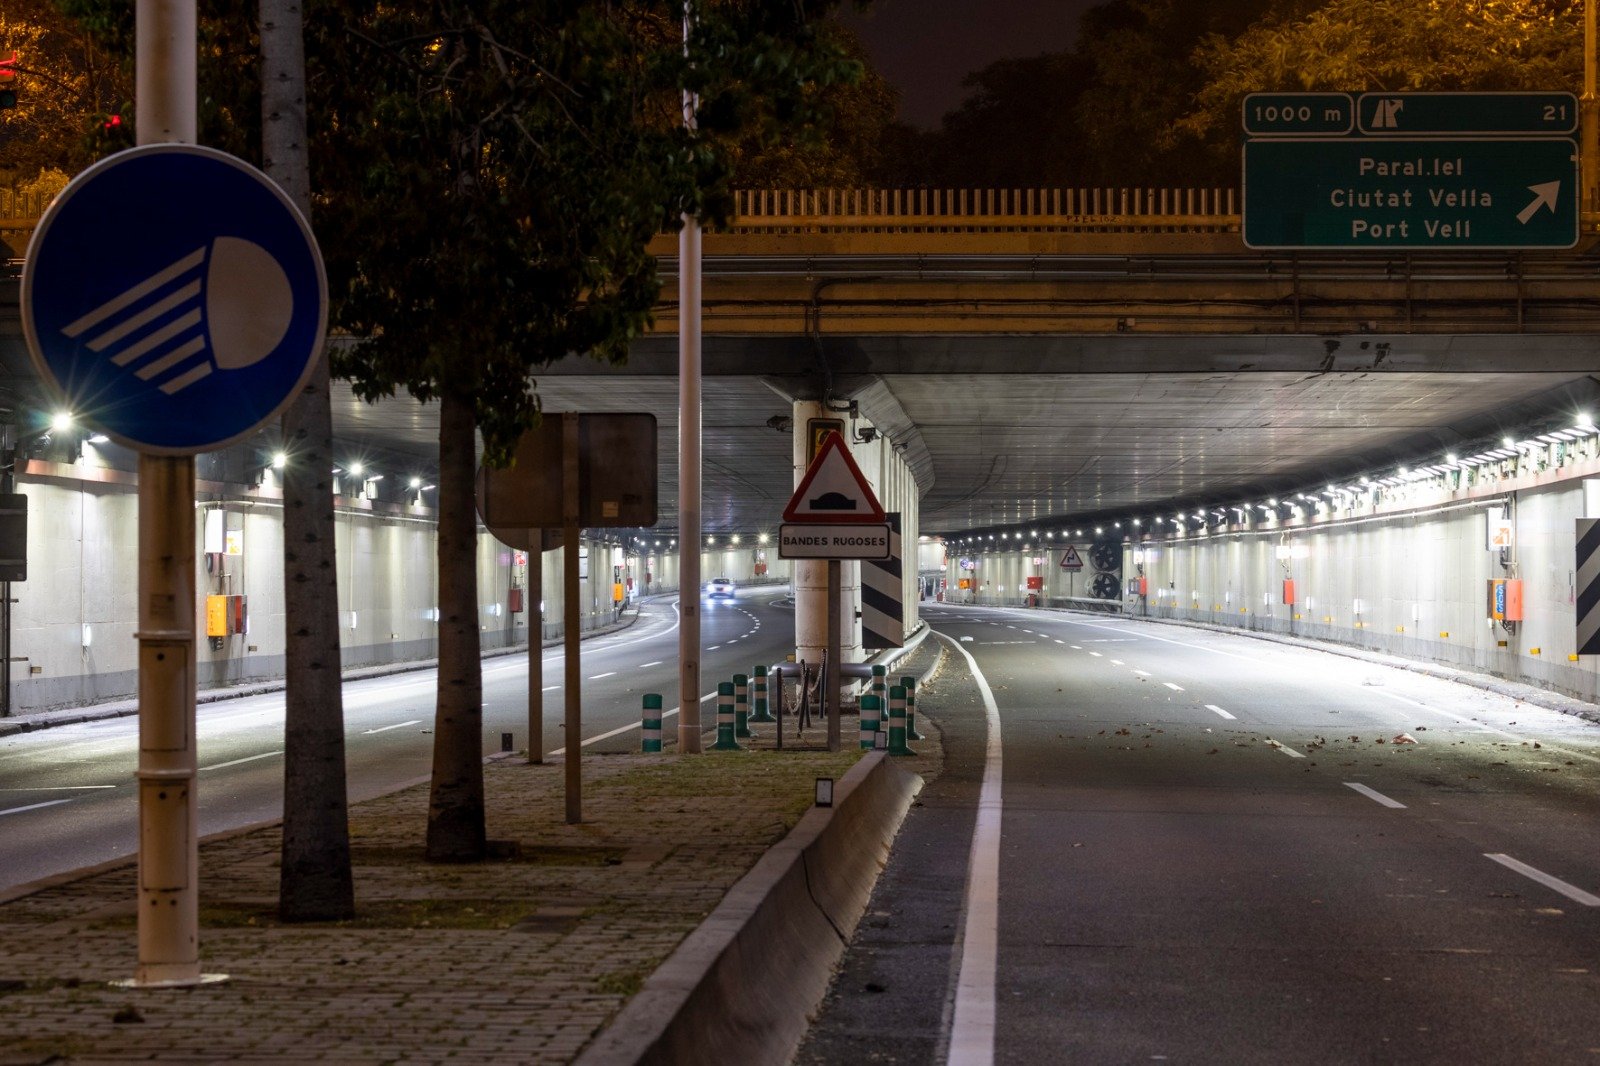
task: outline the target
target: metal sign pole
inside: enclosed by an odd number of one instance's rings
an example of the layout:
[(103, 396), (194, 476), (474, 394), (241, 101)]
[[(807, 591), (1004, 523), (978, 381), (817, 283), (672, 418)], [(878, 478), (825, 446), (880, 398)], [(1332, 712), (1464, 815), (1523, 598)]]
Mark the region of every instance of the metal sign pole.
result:
[(564, 754), (566, 823), (575, 824), (582, 822), (580, 649), (579, 624), (578, 522), (580, 505), (579, 478), (579, 416), (575, 411), (563, 414), (563, 598), (565, 669), (565, 727)]
[[(133, 986), (185, 986), (201, 983), (198, 938), (197, 755), (195, 739), (195, 593), (194, 458), (140, 454), (138, 469), (138, 640), (140, 737), (139, 764), (138, 962)], [(136, 11), (136, 112), (139, 144), (196, 141), (196, 6), (194, 0), (139, 0)]]
[(842, 685), (841, 654), (841, 560), (829, 558), (827, 580), (827, 647), (823, 691), (828, 702), (827, 741), (829, 752), (841, 751), (841, 699)]
[[(702, 473), (701, 228), (695, 215), (685, 214), (680, 239), (679, 270), (679, 533), (679, 688), (678, 752), (695, 754), (702, 751), (700, 707), (700, 653), (701, 635), (700, 598), (702, 517)], [(684, 126), (692, 132), (696, 127), (697, 98), (687, 90), (683, 95)], [(688, 53), (692, 21), (691, 2), (684, 0), (684, 47)]]
[(542, 656), (542, 584), (543, 530), (531, 528), (528, 532), (528, 566), (527, 579), (528, 601), (524, 606), (529, 628), (528, 666), (528, 763), (540, 765), (543, 761)]

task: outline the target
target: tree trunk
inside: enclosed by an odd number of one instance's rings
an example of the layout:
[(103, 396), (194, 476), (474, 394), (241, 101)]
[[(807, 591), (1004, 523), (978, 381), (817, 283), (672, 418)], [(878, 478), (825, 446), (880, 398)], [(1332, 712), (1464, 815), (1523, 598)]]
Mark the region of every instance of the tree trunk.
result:
[(438, 515), (439, 654), (435, 729), (426, 855), (432, 861), (477, 861), (486, 855), (483, 770), (481, 658), (476, 591), (476, 515), (474, 502), (475, 426), (471, 405), (463, 398), (447, 390), (441, 396), (440, 417)]
[[(289, 458), (283, 470), (286, 675), (284, 807), (279, 912), (287, 922), (348, 919), (355, 913), (349, 840), (332, 485), (332, 439), (328, 362), (323, 354), (310, 381), (283, 417), (283, 447)], [(305, 143), (304, 60), (301, 8), (295, 0), (260, 0), (264, 167), (309, 219), (309, 170)]]

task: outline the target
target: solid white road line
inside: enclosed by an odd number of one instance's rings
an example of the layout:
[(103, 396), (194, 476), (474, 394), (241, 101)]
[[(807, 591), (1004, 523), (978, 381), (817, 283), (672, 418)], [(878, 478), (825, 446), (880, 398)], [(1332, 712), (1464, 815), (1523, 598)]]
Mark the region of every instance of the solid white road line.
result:
[(1600, 898), (1566, 882), (1502, 853), (1485, 853), (1485, 857), (1490, 859), (1551, 889), (1584, 906), (1600, 906)]
[(197, 768), (199, 773), (243, 764), (269, 758), (283, 754), (282, 749), (209, 766)]
[(1363, 784), (1356, 782), (1344, 782), (1346, 786), (1384, 806), (1393, 809), (1406, 809), (1406, 805), (1390, 798)]
[(1164, 682), (1163, 685), (1168, 688), (1174, 691), (1184, 691), (1183, 687), (1171, 682)]
[(373, 729), (365, 730), (362, 735), (370, 735), (392, 730), (420, 724), (422, 720), (411, 720)]
[(1231, 720), (1235, 720), (1236, 716), (1233, 715), (1219, 706), (1211, 704), (1206, 704), (1206, 709), (1210, 710), (1225, 719)]
[(973, 657), (962, 646), (939, 635), (965, 658), (978, 685), (986, 710), (987, 731), (986, 758), (970, 855), (964, 905), (965, 918), (948, 1059), (949, 1066), (992, 1066), (995, 1054), (998, 911), (998, 877), (1002, 815), (1002, 758), (1001, 723), (993, 692)]
[(23, 806), (0, 810), (0, 816), (11, 815), (31, 810), (49, 807), (71, 802), (80, 797), (71, 797), (63, 799), (52, 800)]

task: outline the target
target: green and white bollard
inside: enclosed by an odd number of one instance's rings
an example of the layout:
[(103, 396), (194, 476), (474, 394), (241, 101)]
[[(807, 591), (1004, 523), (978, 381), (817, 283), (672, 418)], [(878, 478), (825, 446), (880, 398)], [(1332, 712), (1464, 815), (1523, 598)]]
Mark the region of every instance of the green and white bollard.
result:
[(734, 706), (734, 685), (730, 682), (722, 682), (718, 684), (717, 705), (717, 739), (712, 750), (731, 751), (744, 750), (737, 742), (735, 733), (736, 725)]
[(923, 740), (928, 738), (916, 730), (916, 699), (915, 694), (916, 678), (910, 675), (901, 677), (901, 685), (906, 689), (906, 702), (907, 734), (908, 740)]
[(660, 753), (662, 749), (662, 695), (647, 693), (643, 695), (642, 740), (642, 749), (644, 753)]
[(888, 753), (893, 756), (907, 756), (917, 754), (907, 744), (907, 693), (905, 687), (897, 685), (890, 687), (888, 731)]
[(886, 665), (873, 665), (871, 669), (870, 693), (878, 698), (880, 711), (886, 711), (888, 704), (888, 694), (886, 674)]
[(741, 739), (753, 738), (752, 734), (748, 727), (749, 714), (748, 709), (749, 680), (746, 674), (735, 674), (733, 680), (735, 695), (735, 737)]
[(777, 721), (770, 711), (768, 701), (768, 668), (764, 665), (758, 665), (754, 667), (751, 680), (752, 686), (753, 712), (749, 718), (749, 722), (764, 723), (772, 723)]
[(870, 750), (875, 747), (881, 707), (878, 697), (870, 694), (864, 694), (859, 699), (860, 722), (859, 727), (859, 744), (861, 749)]

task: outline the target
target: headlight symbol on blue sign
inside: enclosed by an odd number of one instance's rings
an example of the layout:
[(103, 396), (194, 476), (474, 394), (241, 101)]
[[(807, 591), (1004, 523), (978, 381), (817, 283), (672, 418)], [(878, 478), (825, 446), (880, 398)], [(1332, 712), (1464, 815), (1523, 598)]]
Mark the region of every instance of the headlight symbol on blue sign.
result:
[(279, 414), (299, 390), (321, 350), (326, 322), (326, 285), (320, 254), (303, 218), (272, 180), (230, 155), (194, 146), (151, 145), (120, 153), (98, 163), (73, 181), (41, 220), (29, 249), (23, 277), (23, 326), (35, 363), (76, 414), (124, 443), (147, 452), (185, 454), (217, 448), (249, 434)]

